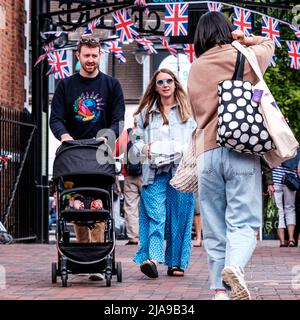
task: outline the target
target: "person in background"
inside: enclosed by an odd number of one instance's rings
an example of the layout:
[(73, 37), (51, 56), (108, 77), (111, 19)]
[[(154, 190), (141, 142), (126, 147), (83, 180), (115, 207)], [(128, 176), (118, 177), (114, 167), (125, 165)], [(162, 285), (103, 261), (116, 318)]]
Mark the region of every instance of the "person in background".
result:
[[(125, 233), (126, 231), (124, 217), (123, 208), (124, 206), (122, 202), (123, 202), (123, 195), (120, 183), (119, 175), (117, 173), (115, 182), (113, 186), (113, 199), (114, 219), (115, 227), (116, 231), (116, 235), (117, 239), (124, 239), (126, 235)], [(121, 169), (117, 169), (118, 173), (120, 171), (121, 173)]]
[[(298, 246), (300, 233), (300, 188), (296, 193), (296, 200), (295, 204), (296, 210), (296, 225), (294, 235), (295, 242), (295, 246)], [(298, 172), (298, 176), (300, 177), (300, 169)], [(300, 161), (299, 163), (299, 169), (300, 167)]]
[[(143, 179), (143, 186), (141, 195), (140, 214), (140, 246), (134, 257), (134, 261), (140, 264), (140, 271), (150, 278), (158, 278), (157, 264), (164, 263), (168, 266), (167, 275), (172, 276), (182, 276), (189, 263), (191, 248), (191, 236), (194, 207), (194, 198), (193, 193), (178, 192), (169, 183), (176, 171), (178, 164), (173, 160), (175, 155), (179, 153), (181, 158), (182, 152), (189, 142), (196, 126), (192, 116), (190, 106), (187, 99), (186, 94), (174, 73), (167, 69), (162, 69), (155, 72), (141, 100), (136, 114), (140, 115), (138, 121), (136, 133), (136, 140), (134, 147), (137, 156), (143, 159), (142, 173)], [(156, 155), (165, 155), (165, 161), (157, 161)], [(164, 253), (164, 234), (166, 238), (166, 249)]]
[[(258, 231), (261, 225), (262, 213), (261, 171), (259, 157), (250, 154), (240, 153), (228, 148), (221, 147), (216, 143), (218, 118), (218, 86), (219, 82), (232, 78), (237, 58), (237, 51), (231, 44), (233, 40), (237, 40), (251, 50), (256, 55), (262, 74), (266, 70), (274, 53), (274, 43), (271, 39), (258, 36), (246, 37), (242, 31), (238, 30), (233, 31), (233, 26), (225, 16), (218, 12), (209, 12), (201, 16), (195, 32), (194, 45), (196, 58), (191, 67), (188, 82), (188, 93), (199, 133), (196, 137), (196, 152), (198, 168), (198, 177), (200, 209), (202, 220), (202, 227), (204, 246), (208, 256), (208, 265), (210, 277), (210, 288), (214, 291), (213, 300), (228, 300), (230, 291), (232, 300), (247, 300), (251, 298), (249, 291), (244, 278), (244, 268), (251, 257), (256, 245)], [(259, 80), (246, 59), (244, 73), (244, 80), (254, 84)], [(204, 140), (204, 145), (200, 143)]]
[(122, 164), (122, 173), (124, 177), (124, 200), (125, 222), (127, 235), (129, 240), (125, 245), (137, 245), (139, 238), (139, 210), (140, 198), (142, 186), (142, 166), (139, 160), (135, 156), (132, 149), (133, 143), (133, 135), (136, 130), (138, 115), (134, 115), (134, 127), (124, 130), (116, 142), (115, 155), (117, 158), (124, 154), (124, 158)]
[[(299, 175), (300, 171), (299, 161), (300, 155), (299, 148), (298, 152), (295, 158), (285, 161), (281, 165), (277, 167), (272, 170), (272, 176), (274, 184), (274, 196), (276, 205), (279, 210), (279, 221), (277, 230), (277, 234), (280, 241), (280, 247), (296, 247), (296, 242), (294, 237), (296, 222), (296, 210), (295, 206), (296, 196), (296, 190), (291, 190), (288, 186), (284, 184), (283, 179), (287, 173), (295, 176)], [(285, 240), (285, 229), (287, 229), (288, 235), (288, 240), (286, 244)]]
[(49, 230), (51, 230), (51, 226), (56, 223), (56, 192), (54, 192), (52, 197), (49, 198), (50, 205), (49, 214)]

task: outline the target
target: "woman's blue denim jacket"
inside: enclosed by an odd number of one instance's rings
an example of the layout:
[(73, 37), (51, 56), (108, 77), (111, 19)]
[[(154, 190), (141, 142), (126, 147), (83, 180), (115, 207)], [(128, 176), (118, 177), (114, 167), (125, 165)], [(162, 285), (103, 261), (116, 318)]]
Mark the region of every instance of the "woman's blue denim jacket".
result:
[[(145, 128), (143, 127), (146, 111), (143, 110), (138, 120), (137, 129), (134, 134), (135, 138), (134, 148), (133, 150), (137, 157), (142, 158), (143, 166), (142, 165), (143, 185), (145, 186), (153, 183), (154, 181), (156, 169), (151, 167), (149, 158), (145, 156), (142, 151), (145, 144), (150, 144), (156, 141), (160, 141), (162, 140), (160, 136), (161, 132), (160, 129), (163, 125), (163, 118), (155, 103), (155, 105), (149, 110), (149, 125)], [(169, 131), (171, 140), (179, 141), (183, 147), (188, 145), (192, 135), (192, 133), (196, 127), (196, 123), (191, 116), (185, 123), (182, 123), (178, 110), (178, 106), (176, 105), (170, 109), (169, 116)], [(175, 174), (178, 164), (172, 166), (172, 176)]]

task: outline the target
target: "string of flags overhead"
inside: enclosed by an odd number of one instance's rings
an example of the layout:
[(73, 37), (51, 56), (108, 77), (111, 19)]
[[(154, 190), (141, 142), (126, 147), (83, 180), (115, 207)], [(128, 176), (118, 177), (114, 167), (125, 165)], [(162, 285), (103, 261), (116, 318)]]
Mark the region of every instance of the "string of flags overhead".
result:
[[(102, 52), (111, 53), (115, 56), (120, 63), (126, 63), (126, 58), (122, 50), (121, 43), (126, 44), (134, 41), (141, 45), (148, 54), (157, 54), (154, 43), (149, 39), (140, 36), (133, 22), (127, 9), (121, 9), (116, 11), (111, 15), (118, 39), (106, 41), (102, 43)], [(186, 36), (188, 33), (188, 22), (189, 2), (183, 3), (169, 3), (165, 4), (165, 20), (164, 37), (151, 37), (153, 41), (159, 42), (165, 48), (174, 56), (177, 57), (179, 48), (187, 55), (190, 64), (194, 59), (194, 49), (193, 44), (174, 45), (168, 42), (167, 37), (180, 36)], [(262, 16), (262, 24), (261, 35), (270, 37), (274, 41), (276, 48), (282, 47), (282, 42), (286, 43), (290, 60), (290, 68), (300, 71), (300, 30), (294, 26), (280, 20), (261, 13), (255, 12)], [(70, 70), (67, 59), (66, 49), (54, 50), (54, 40), (43, 47), (44, 53), (36, 61), (35, 66), (47, 57), (49, 68), (47, 75), (54, 73), (56, 79), (61, 79), (70, 76)], [(252, 30), (252, 26), (251, 15), (254, 11), (230, 5), (234, 9), (233, 22), (234, 28), (241, 30), (247, 35), (251, 34)], [(295, 35), (297, 40), (281, 40), (280, 35), (280, 23), (288, 25)], [(100, 17), (91, 21), (87, 26), (82, 36), (91, 36), (97, 26), (100, 22)], [(208, 11), (213, 11), (222, 12), (223, 3), (206, 1), (207, 5)], [(52, 34), (56, 39), (69, 32), (61, 31), (50, 31), (43, 34)], [(134, 4), (147, 9), (146, 0), (136, 0)], [(275, 66), (277, 58), (274, 55), (269, 65)]]
[(113, 53), (115, 57), (116, 58), (117, 58), (120, 63), (126, 63), (126, 58), (122, 50), (122, 48), (119, 39), (115, 39), (117, 40), (108, 41), (104, 42), (103, 46), (104, 50), (104, 52), (111, 53)]

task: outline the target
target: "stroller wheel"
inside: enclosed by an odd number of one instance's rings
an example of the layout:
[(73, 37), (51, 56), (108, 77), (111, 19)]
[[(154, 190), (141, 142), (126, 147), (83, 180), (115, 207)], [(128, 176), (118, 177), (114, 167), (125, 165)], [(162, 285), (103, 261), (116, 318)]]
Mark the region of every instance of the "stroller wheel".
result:
[(106, 259), (106, 265), (105, 274), (106, 282), (106, 286), (109, 287), (111, 286), (112, 270), (112, 265), (113, 263), (112, 258), (109, 254)]
[(13, 237), (9, 234), (6, 232), (0, 231), (0, 244), (8, 244), (12, 243), (13, 239)]
[(57, 281), (57, 265), (54, 261), (52, 264), (52, 283), (56, 283)]
[(67, 272), (65, 271), (63, 271), (61, 277), (62, 281), (62, 285), (63, 287), (67, 287), (67, 277), (68, 279)]
[(118, 282), (122, 282), (122, 267), (121, 262), (117, 262), (116, 270), (117, 272), (117, 280)]
[(111, 286), (111, 275), (106, 275), (106, 286), (109, 287)]

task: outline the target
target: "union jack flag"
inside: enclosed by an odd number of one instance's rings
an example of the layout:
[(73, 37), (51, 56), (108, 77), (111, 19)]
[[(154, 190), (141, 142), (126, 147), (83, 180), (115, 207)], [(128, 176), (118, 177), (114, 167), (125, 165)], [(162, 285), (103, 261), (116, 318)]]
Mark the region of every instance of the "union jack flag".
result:
[(268, 16), (263, 16), (262, 25), (262, 35), (270, 37), (274, 42), (277, 48), (279, 48), (281, 47), (280, 38), (279, 25), (279, 21)]
[(173, 45), (169, 44), (167, 40), (161, 37), (159, 37), (159, 39), (161, 43), (173, 56), (177, 57), (178, 53), (176, 47), (176, 45)]
[(61, 79), (66, 78), (70, 76), (70, 72), (68, 64), (66, 50), (58, 50), (48, 54), (48, 63), (50, 67), (50, 69), (47, 74), (54, 73), (55, 77), (55, 79)]
[(274, 67), (276, 66), (277, 57), (274, 55), (273, 55), (269, 63), (269, 66)]
[(98, 18), (93, 20), (87, 25), (87, 26), (85, 31), (83, 35), (81, 36), (91, 36), (93, 33), (96, 27), (100, 20), (100, 18)]
[(251, 16), (251, 12), (247, 10), (235, 7), (234, 10), (234, 25), (235, 29), (241, 30), (243, 31), (245, 35), (250, 35), (252, 31)]
[(194, 59), (195, 55), (194, 57), (194, 45), (192, 44), (183, 44), (183, 49), (184, 53), (188, 56), (190, 63), (192, 63)]
[(46, 52), (44, 54), (40, 55), (36, 62), (35, 61), (34, 68), (37, 65), (46, 58), (49, 53), (54, 49), (54, 45), (53, 41), (49, 42), (48, 44), (43, 46), (43, 50)]
[(288, 55), (290, 59), (290, 67), (297, 70), (300, 70), (300, 42), (298, 41), (286, 41), (286, 42), (288, 46)]
[(124, 63), (126, 62), (126, 58), (122, 50), (119, 39), (115, 39), (117, 40), (107, 41), (106, 40), (103, 44), (105, 53), (106, 52), (112, 52), (116, 58), (117, 58), (120, 63)]
[(300, 39), (300, 30), (293, 26), (292, 28), (291, 26), (291, 28), (295, 34), (298, 39)]
[(133, 40), (134, 38), (138, 37), (138, 33), (126, 9), (122, 9), (117, 11), (112, 14), (113, 19), (116, 30), (121, 42), (125, 42), (129, 40)]
[(187, 33), (188, 23), (188, 11), (189, 5), (187, 4), (178, 4), (174, 3), (176, 4), (166, 4), (165, 7), (165, 27), (164, 36), (186, 36), (188, 32)]
[(148, 54), (152, 54), (153, 53), (157, 54), (157, 51), (156, 51), (153, 43), (149, 40), (148, 40), (144, 37), (142, 38), (137, 38), (135, 39), (139, 44), (143, 46), (144, 50), (148, 51)]
[(209, 12), (222, 12), (222, 4), (217, 2), (208, 2), (207, 4)]

